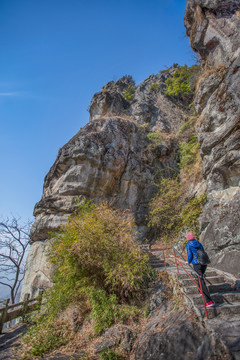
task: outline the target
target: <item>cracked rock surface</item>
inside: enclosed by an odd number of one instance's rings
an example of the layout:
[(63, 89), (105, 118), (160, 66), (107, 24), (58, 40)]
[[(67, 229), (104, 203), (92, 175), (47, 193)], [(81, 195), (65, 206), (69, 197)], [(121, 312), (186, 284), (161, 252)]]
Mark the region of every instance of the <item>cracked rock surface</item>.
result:
[[(58, 230), (67, 221), (68, 217), (76, 208), (77, 204), (82, 198), (91, 199), (96, 203), (103, 201), (110, 202), (113, 207), (123, 209), (130, 209), (134, 215), (140, 241), (149, 236), (149, 231), (146, 218), (149, 202), (156, 190), (155, 186), (156, 170), (168, 174), (177, 168), (176, 142), (170, 138), (157, 146), (151, 146), (146, 134), (157, 130), (163, 131), (166, 135), (177, 132), (181, 124), (187, 118), (183, 107), (165, 96), (165, 81), (176, 69), (172, 68), (160, 74), (150, 76), (137, 87), (133, 98), (131, 102), (124, 99), (124, 91), (134, 82), (130, 77), (126, 76), (115, 82), (111, 81), (104, 86), (101, 91), (93, 96), (90, 106), (90, 122), (83, 128), (65, 145), (60, 149), (56, 160), (45, 178), (42, 199), (35, 205), (34, 214), (36, 219), (31, 231), (32, 244), (28, 256), (22, 294), (26, 292), (35, 295), (38, 288), (46, 288), (51, 285), (49, 278), (52, 269), (46, 264), (47, 260), (45, 255), (48, 244), (49, 232)], [(150, 88), (155, 83), (155, 89)]]
[(240, 194), (239, 190), (240, 180), (240, 35), (240, 0), (232, 0), (210, 1), (206, 0), (187, 0), (185, 16), (185, 24), (192, 48), (197, 52), (201, 60), (203, 72), (198, 85), (195, 100), (195, 106), (199, 116), (197, 132), (200, 144), (203, 161), (203, 174), (206, 181), (208, 200), (203, 212), (201, 219), (202, 232), (201, 239), (209, 253), (214, 266), (239, 276), (240, 272), (239, 252), (240, 248), (240, 213), (239, 208)]

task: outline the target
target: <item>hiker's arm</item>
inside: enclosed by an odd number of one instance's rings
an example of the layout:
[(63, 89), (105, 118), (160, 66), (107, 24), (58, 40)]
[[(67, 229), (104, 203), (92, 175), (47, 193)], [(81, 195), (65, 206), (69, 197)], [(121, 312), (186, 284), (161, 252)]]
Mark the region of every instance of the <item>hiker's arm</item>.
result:
[(190, 264), (191, 263), (193, 259), (193, 255), (191, 249), (187, 243), (186, 247), (188, 256), (188, 263)]

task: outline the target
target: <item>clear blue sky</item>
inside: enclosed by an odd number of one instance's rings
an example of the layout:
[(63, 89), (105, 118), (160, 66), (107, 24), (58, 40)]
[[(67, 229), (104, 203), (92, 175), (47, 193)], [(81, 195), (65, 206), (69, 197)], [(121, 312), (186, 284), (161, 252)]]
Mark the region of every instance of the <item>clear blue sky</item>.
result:
[(41, 197), (44, 177), (55, 160), (58, 150), (82, 127), (89, 121), (87, 109), (94, 93), (101, 90), (102, 86), (109, 81), (115, 80), (126, 74), (132, 75), (137, 84), (144, 80), (147, 76), (175, 63), (190, 65), (194, 63), (193, 53), (186, 37), (183, 21), (186, 0), (24, 0), (0, 0), (0, 151), (1, 155), (0, 194), (0, 216), (7, 216), (12, 213), (25, 219), (31, 218), (34, 205)]

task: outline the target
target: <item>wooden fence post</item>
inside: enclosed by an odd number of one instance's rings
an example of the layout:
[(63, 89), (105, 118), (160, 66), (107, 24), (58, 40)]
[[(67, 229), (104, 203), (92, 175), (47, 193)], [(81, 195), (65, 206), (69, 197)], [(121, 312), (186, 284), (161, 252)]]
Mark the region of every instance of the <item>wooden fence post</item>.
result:
[(28, 293), (27, 292), (24, 296), (23, 302), (24, 300), (23, 309), (24, 314), (27, 310), (30, 297), (30, 294)]
[(7, 319), (8, 305), (10, 301), (10, 299), (8, 298), (3, 300), (3, 307), (4, 308), (0, 309), (0, 335), (2, 332), (3, 326)]

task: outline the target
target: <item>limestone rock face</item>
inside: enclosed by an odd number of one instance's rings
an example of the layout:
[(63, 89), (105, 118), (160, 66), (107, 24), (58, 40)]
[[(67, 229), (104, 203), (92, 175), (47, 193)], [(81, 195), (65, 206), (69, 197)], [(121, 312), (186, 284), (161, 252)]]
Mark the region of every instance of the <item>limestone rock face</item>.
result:
[(115, 82), (110, 82), (103, 87), (101, 92), (94, 95), (90, 107), (90, 122), (83, 128), (64, 146), (60, 149), (56, 160), (45, 178), (42, 199), (35, 205), (34, 214), (36, 219), (31, 231), (32, 243), (22, 293), (35, 291), (35, 283), (42, 284), (47, 288), (46, 277), (46, 272), (41, 272), (44, 265), (41, 260), (44, 250), (48, 243), (49, 232), (58, 230), (67, 220), (69, 215), (73, 213), (78, 203), (82, 198), (91, 199), (97, 203), (103, 200), (111, 203), (113, 207), (124, 209), (130, 209), (134, 215), (138, 232), (138, 240), (141, 241), (150, 234), (146, 219), (149, 201), (155, 192), (156, 171), (168, 174), (177, 168), (177, 162), (176, 145), (173, 139), (169, 139), (156, 146), (150, 143), (147, 137), (148, 133), (157, 130), (164, 130), (166, 134), (170, 132), (177, 132), (186, 115), (181, 107), (164, 96), (165, 80), (176, 69), (172, 68), (168, 71), (157, 75), (152, 75), (137, 87), (133, 98), (131, 102), (124, 99), (124, 91), (134, 84), (131, 76), (126, 76)]
[(217, 333), (210, 331), (198, 321), (194, 317), (191, 313), (187, 313), (183, 308), (174, 309), (174, 302), (167, 299), (166, 291), (169, 291), (169, 283), (167, 286), (162, 282), (157, 282), (154, 287), (150, 296), (150, 313), (140, 334), (134, 346), (135, 360), (145, 360), (149, 359), (154, 360), (164, 359), (179, 360), (188, 360), (219, 359), (231, 360), (232, 356)]
[(89, 111), (90, 115), (90, 121), (95, 120), (105, 115), (109, 116), (111, 114), (117, 115), (124, 114), (128, 114), (129, 112), (128, 110), (130, 106), (129, 102), (124, 99), (122, 95), (127, 88), (131, 85), (133, 85), (133, 81), (131, 77), (125, 76), (116, 82), (112, 81), (103, 86), (102, 91), (94, 95), (91, 102)]
[(208, 202), (203, 212), (201, 220), (202, 226), (202, 234), (201, 239), (210, 253), (212, 261), (215, 266), (238, 275), (240, 271), (239, 253), (240, 249), (240, 213), (239, 209), (240, 161), (240, 36), (240, 1), (236, 0), (209, 1), (205, 0), (188, 0), (185, 15), (185, 25), (193, 48), (198, 54), (201, 59), (204, 71), (199, 83), (195, 101), (195, 105), (200, 117), (197, 131), (203, 159), (203, 174), (206, 180), (208, 197)]
[(116, 82), (112, 81), (106, 84), (102, 89), (102, 91), (94, 95), (90, 105), (90, 121), (93, 121), (99, 118), (109, 117), (109, 114), (116, 115), (125, 116), (125, 118), (131, 119), (140, 125), (148, 126), (148, 131), (152, 131), (156, 130), (168, 132), (177, 132), (180, 124), (186, 117), (186, 112), (181, 106), (183, 105), (179, 102), (174, 104), (173, 100), (164, 95), (166, 89), (165, 80), (169, 77), (177, 70), (173, 67), (156, 75), (151, 75), (138, 86), (137, 86), (132, 98), (131, 102), (124, 99), (124, 93), (128, 88), (129, 86), (133, 86), (133, 80), (129, 77), (123, 77)]
[(21, 294), (21, 298), (23, 301), (24, 294), (29, 293), (31, 297), (35, 297), (39, 295), (39, 290), (45, 290), (49, 288), (52, 284), (50, 279), (51, 275), (52, 269), (48, 261), (46, 256), (49, 246), (49, 242), (45, 241), (38, 241), (31, 244), (28, 254), (26, 263), (25, 268), (25, 272), (23, 288)]
[(99, 119), (89, 123), (60, 150), (56, 161), (45, 178), (43, 196), (40, 202), (36, 204), (34, 212), (36, 221), (32, 229), (32, 241), (47, 239), (49, 231), (57, 230), (61, 224), (66, 223), (67, 215), (72, 213), (79, 197), (91, 198), (96, 202), (103, 200), (109, 201), (113, 206), (124, 209), (131, 209), (135, 215), (137, 225), (144, 226), (147, 203), (151, 197), (154, 190), (153, 182), (154, 176), (154, 168), (157, 161), (159, 165), (163, 166), (170, 162), (174, 162), (174, 157), (166, 156), (161, 159), (154, 159), (153, 155), (149, 149), (145, 132), (132, 122), (115, 117), (110, 117), (106, 119)]

